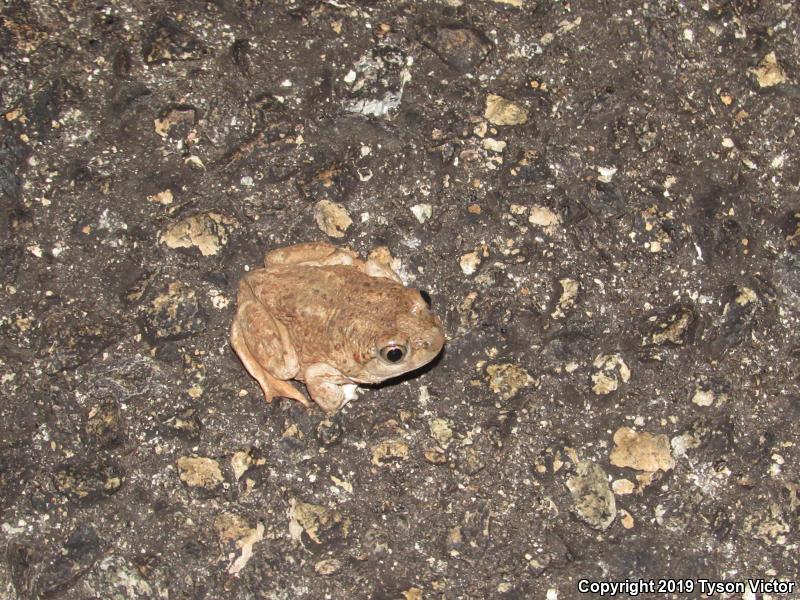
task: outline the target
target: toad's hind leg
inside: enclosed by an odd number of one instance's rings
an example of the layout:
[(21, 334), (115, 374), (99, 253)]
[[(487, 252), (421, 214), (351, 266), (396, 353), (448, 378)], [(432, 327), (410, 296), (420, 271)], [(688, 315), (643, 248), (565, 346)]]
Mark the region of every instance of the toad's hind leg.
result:
[(401, 283), (401, 279), (391, 268), (388, 261), (391, 257), (387, 249), (383, 247), (374, 250), (366, 262), (358, 258), (357, 254), (347, 247), (338, 247), (325, 242), (312, 242), (281, 248), (268, 252), (265, 257), (265, 266), (270, 267), (284, 265), (328, 266), (341, 265), (354, 266), (364, 273), (373, 277), (382, 277)]
[(281, 248), (268, 252), (265, 256), (265, 266), (269, 267), (280, 265), (301, 265), (322, 266), (362, 264), (354, 252), (347, 248), (341, 248), (325, 242), (310, 242)]
[(259, 384), (268, 403), (274, 396), (295, 399), (307, 407), (311, 405), (303, 394), (290, 383), (284, 380), (294, 377), (298, 370), (297, 358), (284, 326), (270, 316), (264, 307), (252, 301), (246, 301), (239, 307), (231, 329), (231, 345), (250, 374)]

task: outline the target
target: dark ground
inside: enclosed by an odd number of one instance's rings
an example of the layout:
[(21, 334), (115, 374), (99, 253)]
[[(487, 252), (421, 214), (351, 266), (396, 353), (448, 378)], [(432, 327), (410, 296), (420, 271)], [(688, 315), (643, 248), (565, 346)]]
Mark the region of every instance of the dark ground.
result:
[[(800, 274), (799, 5), (768, 0), (642, 1), (398, 2), (168, 2), (5, 2), (0, 30), (1, 186), (0, 435), (0, 598), (406, 598), (576, 598), (578, 580), (797, 578), (800, 519)], [(362, 252), (388, 245), (408, 282), (429, 291), (450, 340), (440, 361), (414, 378), (368, 390), (332, 420), (284, 400), (267, 406), (227, 343), (238, 278), (270, 248), (329, 237), (320, 229), (326, 199), (341, 206), (354, 222), (336, 242)], [(490, 94), (514, 102), (487, 123)]]

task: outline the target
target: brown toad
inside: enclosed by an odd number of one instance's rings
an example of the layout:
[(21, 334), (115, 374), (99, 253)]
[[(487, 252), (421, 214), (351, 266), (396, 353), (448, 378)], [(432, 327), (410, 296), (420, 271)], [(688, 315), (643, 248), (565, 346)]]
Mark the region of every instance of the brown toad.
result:
[(238, 296), (238, 308), (231, 330), (231, 344), (248, 371), (259, 383), (268, 402), (275, 396), (295, 399), (307, 407), (311, 404), (288, 380), (293, 379), (304, 382), (311, 398), (328, 413), (334, 412), (349, 400), (356, 384), (374, 384), (421, 367), (431, 361), (442, 349), (444, 342), (443, 326), (417, 290), (406, 287), (375, 251), (365, 263), (350, 249), (336, 247), (326, 243), (306, 243), (267, 252), (264, 268), (252, 271), (240, 281)]

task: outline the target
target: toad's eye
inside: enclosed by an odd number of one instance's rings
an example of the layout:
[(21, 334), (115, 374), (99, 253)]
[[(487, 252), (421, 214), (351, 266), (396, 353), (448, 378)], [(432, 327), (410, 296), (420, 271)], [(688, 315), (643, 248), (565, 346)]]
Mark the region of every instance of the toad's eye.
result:
[(380, 355), (387, 363), (398, 363), (407, 355), (406, 347), (394, 345), (390, 345), (380, 349)]

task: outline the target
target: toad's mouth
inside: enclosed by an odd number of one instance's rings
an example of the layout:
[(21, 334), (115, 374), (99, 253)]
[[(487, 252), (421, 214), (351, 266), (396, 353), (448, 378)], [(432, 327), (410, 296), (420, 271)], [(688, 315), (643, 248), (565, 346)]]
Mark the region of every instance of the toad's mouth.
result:
[(375, 389), (380, 389), (386, 386), (391, 386), (414, 378), (433, 369), (441, 360), (444, 354), (444, 344), (442, 344), (436, 352), (430, 352), (429, 357), (423, 360), (417, 360), (405, 365), (403, 369), (396, 369), (391, 373), (385, 373), (377, 374), (371, 373), (363, 380), (352, 379), (355, 383)]

